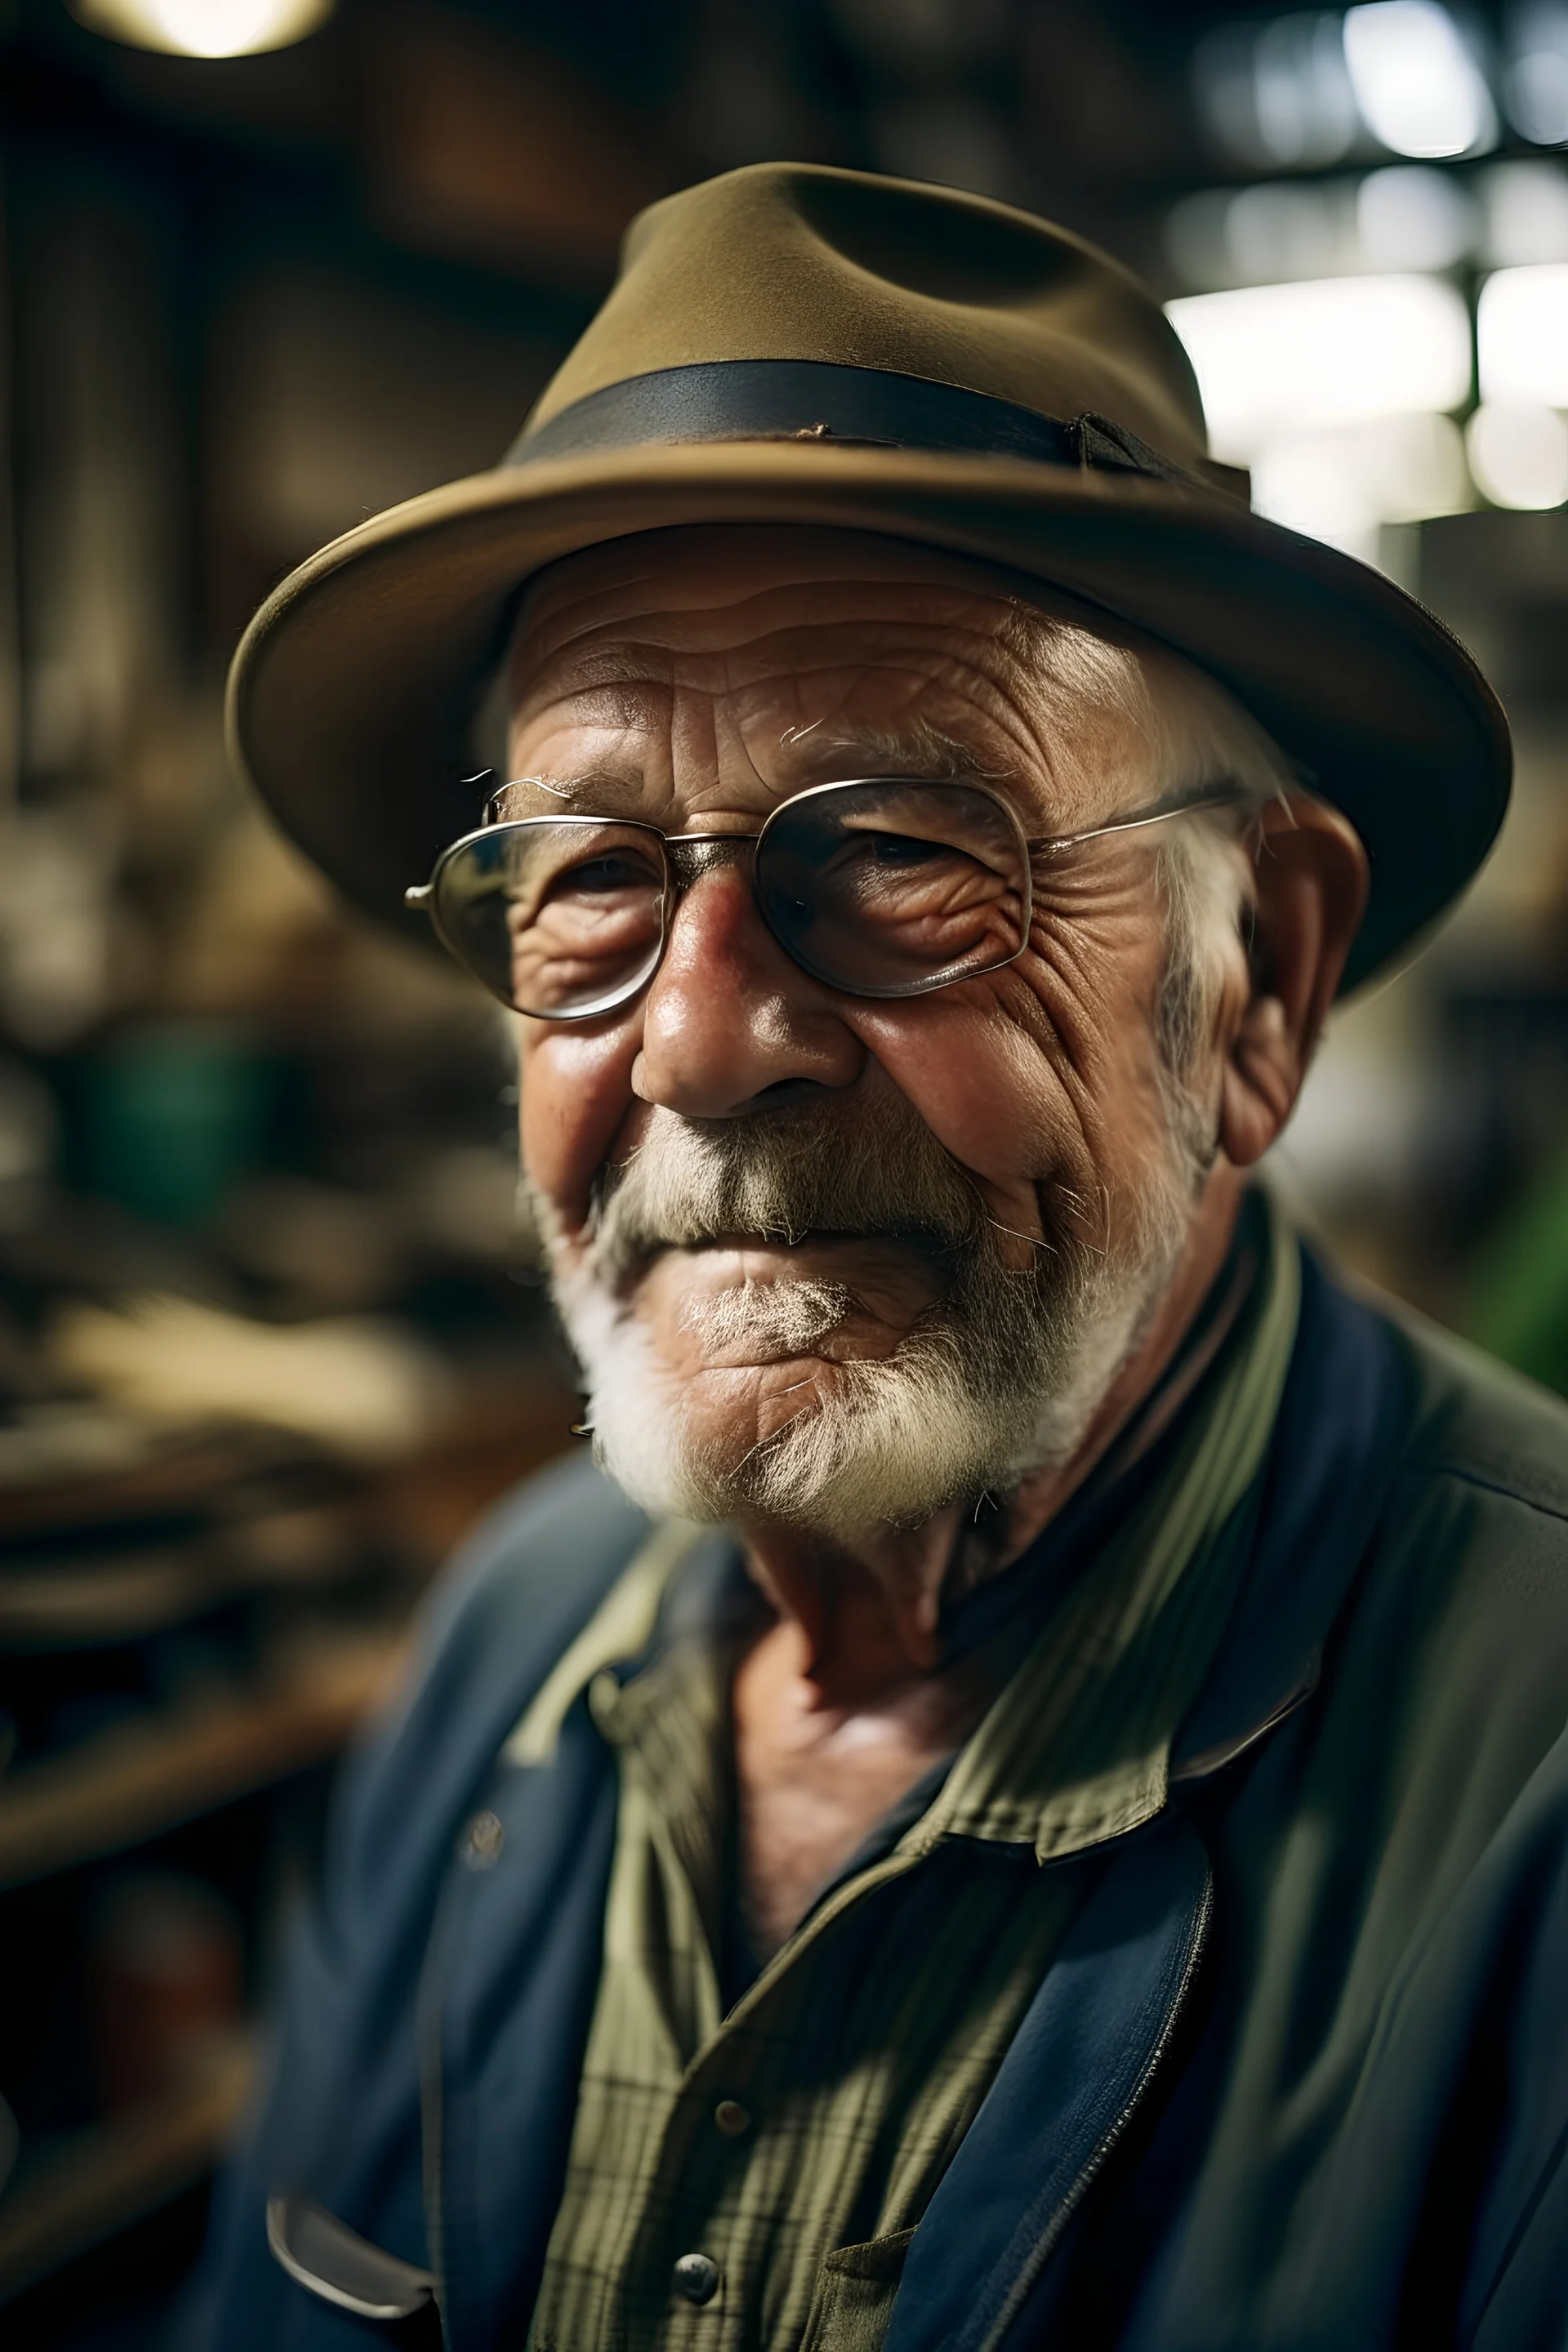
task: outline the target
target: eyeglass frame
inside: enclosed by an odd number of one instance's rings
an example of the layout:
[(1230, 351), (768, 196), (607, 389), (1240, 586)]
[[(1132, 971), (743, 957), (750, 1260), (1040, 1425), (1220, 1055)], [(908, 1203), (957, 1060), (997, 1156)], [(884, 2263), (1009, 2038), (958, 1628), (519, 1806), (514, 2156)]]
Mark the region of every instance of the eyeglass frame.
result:
[[(668, 950), (673, 916), (685, 892), (721, 860), (718, 856), (672, 861), (668, 853), (674, 848), (710, 851), (751, 847), (752, 899), (770, 935), (794, 964), (822, 985), (863, 1001), (905, 1001), (1005, 969), (1020, 959), (1028, 948), (1033, 915), (1034, 860), (1103, 838), (1151, 826), (1208, 808), (1243, 804), (1245, 791), (1235, 782), (1134, 812), (1126, 816), (1067, 835), (1029, 837), (1011, 803), (978, 779), (884, 775), (834, 779), (791, 794), (772, 810), (757, 832), (698, 832), (669, 835), (646, 820), (574, 811), (512, 818), (500, 816), (495, 806), (508, 792), (538, 781), (522, 777), (498, 787), (487, 797), (480, 825), (450, 843), (437, 856), (427, 882), (405, 889), (404, 905), (428, 917), (440, 941), (459, 965), (521, 1017), (563, 1024), (599, 1019), (633, 1003), (653, 983)], [(1011, 827), (1024, 854), (1020, 941), (1009, 954), (973, 969), (879, 988), (849, 987), (814, 971), (777, 932), (755, 886), (756, 854), (777, 821), (804, 802), (856, 786), (931, 785), (959, 785), (987, 799)], [(493, 988), (458, 949), (441, 920), (437, 891), (443, 871), (451, 860), (478, 841), (493, 839), (499, 832), (544, 824), (580, 826), (612, 824), (653, 835), (661, 845), (672, 904), (662, 919), (658, 953), (646, 973), (625, 988), (586, 1007), (544, 1014), (528, 1013)], [(491, 770), (463, 781), (479, 784)]]

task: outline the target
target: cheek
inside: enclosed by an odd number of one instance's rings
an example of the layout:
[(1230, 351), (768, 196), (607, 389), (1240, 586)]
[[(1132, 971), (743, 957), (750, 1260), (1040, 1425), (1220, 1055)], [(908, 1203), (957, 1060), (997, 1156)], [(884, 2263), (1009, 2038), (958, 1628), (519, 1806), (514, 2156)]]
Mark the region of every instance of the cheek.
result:
[(858, 1011), (852, 1025), (946, 1149), (1014, 1212), (1041, 1187), (1106, 1188), (1113, 1193), (1138, 1179), (1164, 1136), (1165, 1116), (1151, 1007), (1114, 962), (1101, 974), (1046, 956), (1034, 956), (1026, 967), (902, 1006)]
[(858, 1010), (852, 1024), (886, 1074), (948, 1152), (980, 1183), (992, 1215), (1013, 1230), (1032, 1233), (1039, 1226), (1041, 1188), (1081, 1189), (1094, 1181), (1092, 1149), (1072, 1069), (1034, 993), (1010, 974), (903, 1004)]
[(587, 1213), (591, 1183), (636, 1105), (629, 1081), (640, 1038), (640, 1023), (631, 1021), (589, 1030), (525, 1024), (520, 1058), (520, 1150), (528, 1178), (572, 1230), (581, 1225)]
[(1164, 961), (1163, 928), (1143, 901), (1130, 898), (1069, 923), (1048, 921), (1037, 931), (1033, 952), (1020, 971), (1053, 1063), (1079, 1123), (1100, 1180), (1114, 1191), (1120, 1181), (1133, 1181), (1165, 1146), (1168, 1111), (1159, 1034), (1160, 1000)]

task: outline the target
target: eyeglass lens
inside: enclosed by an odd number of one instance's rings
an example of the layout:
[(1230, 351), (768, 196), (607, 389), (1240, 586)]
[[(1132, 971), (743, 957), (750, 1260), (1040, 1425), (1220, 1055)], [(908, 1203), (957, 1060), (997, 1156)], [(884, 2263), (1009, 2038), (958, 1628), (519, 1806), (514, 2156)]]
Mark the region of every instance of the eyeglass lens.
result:
[(893, 997), (917, 993), (1006, 963), (1024, 945), (1028, 917), (1028, 858), (1018, 826), (1000, 803), (972, 786), (889, 782), (859, 783), (802, 797), (780, 809), (759, 846), (755, 887), (764, 916), (781, 944), (809, 972), (852, 993)]
[[(778, 809), (756, 844), (754, 886), (762, 913), (780, 944), (805, 970), (837, 988), (866, 996), (905, 997), (1001, 966), (1016, 955), (1026, 940), (1030, 896), (1028, 854), (1016, 819), (986, 791), (971, 786), (873, 781), (809, 792)], [(637, 993), (658, 968), (671, 906), (670, 852), (653, 829), (608, 820), (543, 818), (500, 825), (457, 845), (437, 871), (434, 911), (447, 946), (502, 1000), (536, 1017), (579, 1019), (609, 1010)]]

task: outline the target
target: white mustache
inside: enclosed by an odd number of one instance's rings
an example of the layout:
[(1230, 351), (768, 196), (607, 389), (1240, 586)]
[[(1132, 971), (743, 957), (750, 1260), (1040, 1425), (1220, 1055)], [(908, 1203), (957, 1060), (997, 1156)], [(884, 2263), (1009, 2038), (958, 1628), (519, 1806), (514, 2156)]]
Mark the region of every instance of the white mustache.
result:
[(743, 1119), (695, 1121), (656, 1108), (642, 1144), (630, 1160), (605, 1171), (591, 1216), (592, 1255), (605, 1277), (618, 1289), (633, 1279), (664, 1249), (698, 1247), (743, 1236), (797, 1244), (811, 1234), (905, 1238), (942, 1252), (961, 1252), (983, 1238), (987, 1223), (977, 1188), (908, 1105), (880, 1098), (855, 1108), (815, 1106)]

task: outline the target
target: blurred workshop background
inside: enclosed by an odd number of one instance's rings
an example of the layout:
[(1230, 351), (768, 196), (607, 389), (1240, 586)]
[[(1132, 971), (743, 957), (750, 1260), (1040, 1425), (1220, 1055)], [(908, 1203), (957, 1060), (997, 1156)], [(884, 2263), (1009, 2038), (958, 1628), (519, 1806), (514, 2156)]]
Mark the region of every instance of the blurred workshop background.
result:
[(794, 155), (954, 183), (1037, 208), (1106, 244), (1155, 283), (1196, 364), (1221, 457), (1249, 467), (1262, 510), (1384, 567), (1474, 646), (1507, 698), (1521, 750), (1515, 813), (1469, 905), (1406, 974), (1339, 1015), (1276, 1178), (1355, 1267), (1568, 1389), (1568, 0), (1464, 8), (1415, 0), (1286, 14), (1188, 0), (0, 0), (0, 2336), (9, 2347), (158, 2347), (200, 2231), (206, 2179), (246, 2082), (247, 2019), (267, 1985), (286, 1896), (311, 1871), (333, 1757), (393, 1674), (409, 1604), (491, 1496), (571, 1442), (576, 1403), (515, 1213), (512, 1084), (497, 1018), (458, 975), (350, 921), (245, 803), (226, 768), (219, 712), (225, 664), (253, 606), (292, 563), (374, 509), (493, 460), (605, 287), (627, 216), (660, 193), (735, 163)]

